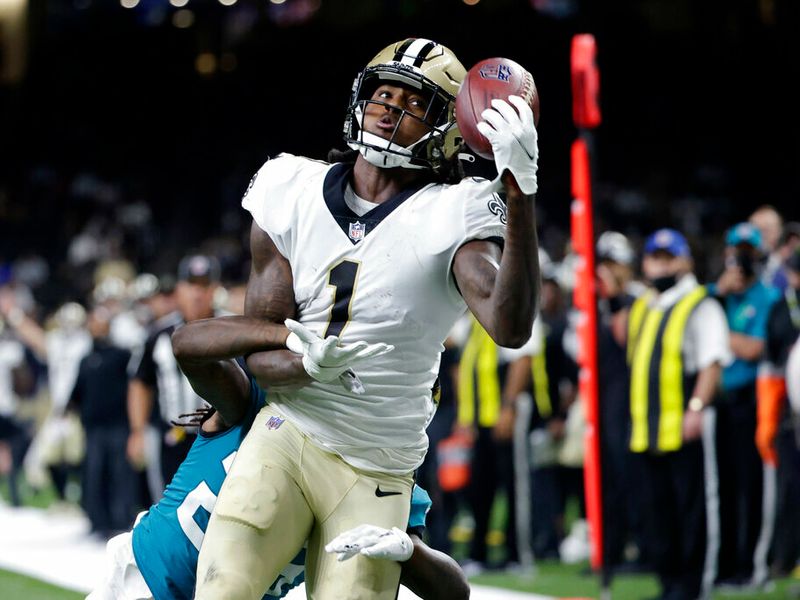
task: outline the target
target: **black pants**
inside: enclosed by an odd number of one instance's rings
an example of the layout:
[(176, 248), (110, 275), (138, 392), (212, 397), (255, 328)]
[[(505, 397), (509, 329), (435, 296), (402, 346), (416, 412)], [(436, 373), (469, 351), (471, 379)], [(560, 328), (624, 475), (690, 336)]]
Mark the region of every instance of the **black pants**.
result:
[(486, 539), (491, 511), (497, 491), (504, 488), (508, 501), (508, 517), (506, 529), (506, 561), (518, 561), (516, 529), (515, 495), (513, 465), (513, 453), (511, 443), (497, 443), (492, 436), (492, 428), (479, 428), (474, 448), (471, 469), (470, 501), (475, 521), (475, 527), (470, 554), (470, 558), (476, 561), (487, 562), (487, 548)]
[(787, 427), (781, 430), (776, 441), (779, 460), (777, 475), (777, 499), (775, 528), (773, 539), (773, 555), (772, 566), (776, 576), (786, 576), (793, 570), (800, 558), (800, 461), (800, 453), (793, 429)]
[(646, 512), (648, 553), (662, 586), (662, 597), (666, 600), (693, 600), (700, 595), (705, 561), (706, 531), (703, 449), (700, 441), (693, 441), (677, 451), (659, 455), (651, 454), (640, 454), (642, 479), (640, 490)]
[(0, 416), (0, 440), (4, 441), (8, 446), (11, 454), (11, 469), (8, 475), (8, 486), (10, 499), (12, 506), (20, 506), (22, 503), (22, 499), (19, 489), (19, 476), (22, 472), (23, 463), (25, 455), (31, 442), (31, 437), (23, 426), (11, 419)]
[(604, 563), (611, 568), (621, 566), (625, 561), (624, 552), (626, 545), (630, 542), (634, 543), (638, 550), (638, 564), (647, 563), (644, 525), (642, 514), (644, 510), (641, 504), (641, 497), (636, 488), (641, 479), (641, 464), (627, 447), (627, 435), (622, 432), (621, 437), (625, 444), (606, 443), (601, 447), (602, 496), (603, 508), (603, 533)]
[(563, 515), (558, 465), (539, 467), (533, 469), (531, 477), (531, 500), (532, 542), (534, 555), (538, 559), (559, 559), (559, 544), (563, 537)]
[(134, 505), (136, 498), (136, 476), (126, 458), (126, 447), (129, 431), (126, 426), (90, 426), (86, 431), (86, 456), (84, 462), (82, 489), (82, 504), (91, 524), (92, 531), (105, 535), (126, 530), (131, 527), (134, 516)]
[(755, 444), (756, 416), (756, 406), (755, 389), (754, 385), (727, 392), (725, 400), (717, 405), (717, 451), (719, 475), (720, 515), (720, 546), (718, 580), (749, 579), (753, 570), (753, 558), (760, 531), (762, 514), (763, 474), (762, 463)]

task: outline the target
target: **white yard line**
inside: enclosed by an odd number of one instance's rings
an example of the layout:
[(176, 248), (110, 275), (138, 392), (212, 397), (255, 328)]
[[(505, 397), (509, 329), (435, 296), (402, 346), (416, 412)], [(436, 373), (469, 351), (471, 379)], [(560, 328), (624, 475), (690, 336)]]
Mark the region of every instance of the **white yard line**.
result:
[[(14, 509), (0, 504), (0, 568), (24, 574), (65, 588), (88, 593), (103, 574), (105, 567), (105, 544), (88, 537), (89, 525), (84, 516), (76, 513), (27, 508)], [(481, 586), (472, 585), (471, 600), (551, 600), (544, 596)], [(287, 600), (301, 600), (306, 597), (302, 585), (288, 594)], [(402, 587), (399, 600), (413, 600), (419, 597)]]

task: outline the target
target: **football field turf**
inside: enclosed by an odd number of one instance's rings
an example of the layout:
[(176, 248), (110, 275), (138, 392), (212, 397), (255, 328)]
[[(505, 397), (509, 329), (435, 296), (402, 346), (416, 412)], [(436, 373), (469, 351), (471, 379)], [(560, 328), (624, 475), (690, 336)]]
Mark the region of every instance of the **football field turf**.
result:
[[(0, 565), (0, 600), (63, 600), (85, 598), (85, 593), (70, 591), (12, 571), (20, 571), (78, 589), (90, 589), (104, 563), (104, 548), (100, 542), (89, 543), (85, 536), (88, 525), (80, 512), (49, 509), (11, 509), (0, 504)], [(492, 600), (509, 596), (501, 589), (538, 594), (538, 597), (575, 598), (599, 598), (599, 578), (588, 571), (586, 563), (568, 565), (553, 561), (537, 562), (536, 569), (526, 573), (491, 571), (472, 578), (473, 598)], [(611, 592), (613, 600), (641, 600), (656, 596), (657, 584), (654, 576), (625, 574), (614, 578)], [(770, 589), (758, 593), (714, 594), (714, 600), (800, 600), (800, 579), (784, 579), (771, 584)], [(494, 520), (501, 521), (503, 505), (499, 502)], [(456, 543), (453, 554), (463, 555), (465, 548)]]
[(84, 600), (85, 594), (62, 589), (28, 577), (0, 569), (0, 598), (11, 600)]
[[(575, 565), (564, 565), (548, 562), (539, 565), (535, 576), (515, 575), (502, 573), (481, 575), (473, 579), (473, 583), (566, 598), (598, 598), (600, 594), (597, 577), (584, 574), (586, 568), (585, 564)], [(65, 590), (22, 575), (0, 570), (0, 598), (7, 600), (82, 600), (86, 594)], [(617, 600), (641, 600), (655, 595), (657, 588), (654, 577), (643, 575), (626, 575), (615, 578), (612, 588), (612, 599)], [(714, 594), (714, 600), (788, 600), (800, 597), (800, 583), (783, 580), (776, 583), (774, 589), (756, 594)]]

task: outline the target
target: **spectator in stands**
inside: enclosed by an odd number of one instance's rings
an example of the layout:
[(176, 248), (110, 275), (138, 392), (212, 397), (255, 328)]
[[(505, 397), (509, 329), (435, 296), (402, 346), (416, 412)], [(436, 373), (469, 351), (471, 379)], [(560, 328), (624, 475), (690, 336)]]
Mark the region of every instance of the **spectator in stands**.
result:
[(760, 230), (745, 221), (733, 227), (726, 234), (725, 269), (716, 283), (708, 286), (710, 292), (723, 302), (730, 331), (730, 347), (736, 360), (723, 370), (722, 381), (723, 393), (717, 405), (717, 452), (719, 468), (721, 543), (718, 578), (721, 585), (739, 587), (749, 583), (753, 573), (753, 559), (761, 524), (762, 504), (762, 465), (755, 443), (756, 423), (756, 378), (758, 366), (764, 351), (768, 317), (779, 293), (762, 282), (760, 265), (762, 242)]
[(183, 414), (190, 413), (203, 405), (203, 401), (193, 390), (178, 366), (171, 349), (171, 333), (183, 323), (214, 316), (213, 301), (220, 275), (219, 265), (215, 257), (203, 255), (188, 255), (180, 263), (175, 294), (178, 311), (162, 318), (147, 339), (142, 353), (131, 362), (131, 379), (128, 395), (128, 409), (131, 427), (127, 450), (129, 459), (134, 466), (143, 466), (146, 462), (146, 431), (149, 424), (154, 423), (159, 432), (158, 455), (148, 458), (161, 469), (156, 481), (151, 481), (151, 494), (155, 502), (160, 498), (165, 481), (169, 481), (188, 452), (196, 436), (192, 431), (172, 424)]
[(84, 463), (82, 504), (91, 524), (91, 532), (107, 539), (130, 527), (134, 514), (133, 503), (135, 484), (132, 470), (126, 459), (125, 451), (129, 430), (126, 410), (127, 388), (127, 366), (130, 359), (130, 352), (110, 343), (110, 315), (104, 307), (94, 307), (89, 315), (87, 326), (93, 341), (90, 353), (81, 360), (77, 377), (68, 405), (69, 409), (77, 411), (86, 434), (87, 449)]

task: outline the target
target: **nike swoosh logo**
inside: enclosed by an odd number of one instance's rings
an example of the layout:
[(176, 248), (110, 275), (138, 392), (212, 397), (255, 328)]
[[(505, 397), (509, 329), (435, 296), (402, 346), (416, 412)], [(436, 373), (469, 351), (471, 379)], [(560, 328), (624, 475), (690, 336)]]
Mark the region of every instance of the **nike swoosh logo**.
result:
[(375, 491), (375, 495), (378, 497), (383, 497), (397, 495), (401, 495), (402, 493), (403, 492), (391, 491), (383, 491), (381, 490), (379, 485), (378, 484)]

